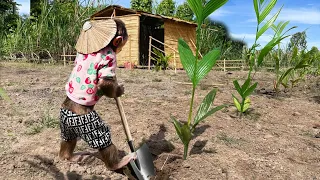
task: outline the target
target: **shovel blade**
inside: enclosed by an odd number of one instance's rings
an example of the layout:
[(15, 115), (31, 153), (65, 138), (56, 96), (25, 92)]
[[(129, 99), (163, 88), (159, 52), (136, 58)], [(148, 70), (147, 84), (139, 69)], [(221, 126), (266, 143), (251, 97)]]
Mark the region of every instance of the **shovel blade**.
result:
[(148, 180), (150, 176), (154, 176), (155, 174), (154, 166), (152, 156), (148, 147), (146, 144), (143, 144), (137, 151), (136, 149), (137, 156), (138, 162), (139, 160), (140, 170), (135, 163), (135, 161), (130, 161), (130, 164), (139, 180)]

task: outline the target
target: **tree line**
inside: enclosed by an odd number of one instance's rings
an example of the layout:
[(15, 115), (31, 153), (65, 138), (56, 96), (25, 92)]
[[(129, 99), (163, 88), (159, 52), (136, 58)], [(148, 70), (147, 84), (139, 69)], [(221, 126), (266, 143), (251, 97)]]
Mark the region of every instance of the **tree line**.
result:
[[(82, 26), (84, 20), (94, 13), (110, 5), (105, 0), (89, 1), (67, 0), (31, 0), (31, 11), (29, 16), (25, 15), (19, 16), (18, 11), (19, 5), (13, 0), (2, 0), (0, 3), (0, 56), (7, 56), (33, 58), (37, 56), (48, 56), (59, 60), (64, 48), (68, 53), (74, 53), (74, 48), (79, 31)], [(205, 54), (214, 48), (221, 48), (221, 55), (220, 59), (244, 59), (246, 45), (243, 41), (234, 39), (230, 35), (227, 26), (221, 22), (215, 21), (210, 18), (207, 18), (201, 30), (200, 47), (200, 53)], [(163, 0), (159, 1), (145, 0), (131, 0), (131, 8), (155, 14), (173, 17), (192, 22), (196, 21), (195, 16), (187, 3), (185, 2), (177, 6), (175, 0)], [(306, 47), (307, 47), (306, 36), (306, 32), (298, 32), (292, 36), (286, 50), (291, 52), (294, 46), (298, 46), (300, 51), (307, 52)], [(313, 51), (318, 52), (317, 48), (313, 46)], [(204, 4), (207, 0), (202, 0)]]

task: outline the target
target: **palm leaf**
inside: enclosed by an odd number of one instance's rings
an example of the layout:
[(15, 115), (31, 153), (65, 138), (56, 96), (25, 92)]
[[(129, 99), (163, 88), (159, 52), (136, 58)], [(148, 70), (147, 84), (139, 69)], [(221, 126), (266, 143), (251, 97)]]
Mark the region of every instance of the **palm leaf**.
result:
[(254, 5), (254, 9), (256, 14), (257, 21), (259, 22), (259, 11), (258, 0), (253, 0)]
[(219, 58), (220, 54), (220, 50), (216, 49), (214, 49), (207, 54), (198, 62), (197, 71), (195, 78), (195, 84), (193, 85), (197, 85), (201, 79), (202, 79), (208, 74), (215, 64), (217, 59)]
[(183, 125), (181, 129), (181, 134), (182, 138), (181, 139), (184, 144), (184, 145), (188, 145), (190, 141), (192, 136), (190, 128), (187, 123)]
[(219, 106), (218, 106), (209, 110), (206, 114), (196, 121), (195, 121), (193, 125), (193, 130), (198, 124), (199, 123), (203, 120), (209, 116), (222, 109), (227, 106), (225, 105), (221, 105)]
[(290, 35), (279, 38), (275, 38), (270, 41), (261, 51), (258, 57), (258, 66), (260, 66), (262, 64), (263, 60), (263, 59), (274, 47), (276, 45), (282, 41), (280, 40), (286, 39), (284, 38), (290, 37), (288, 36)]
[(199, 0), (187, 0), (189, 6), (192, 10), (196, 16), (196, 18), (199, 26), (201, 24), (204, 18), (202, 18), (203, 9), (202, 2)]
[(251, 101), (250, 100), (249, 98), (246, 98), (244, 104), (243, 108), (242, 113), (246, 112), (246, 111), (250, 106)]
[(237, 97), (235, 97), (232, 93), (234, 103), (238, 111), (241, 112), (241, 106), (240, 102)]
[(181, 128), (182, 124), (177, 120), (176, 119), (175, 117), (171, 116), (171, 118), (173, 121), (173, 123), (175, 127), (177, 133), (180, 139), (182, 140), (183, 136), (182, 138), (182, 132)]
[(282, 8), (280, 8), (280, 10), (268, 21), (267, 22), (261, 29), (257, 32), (256, 39), (260, 39), (258, 38), (267, 30), (271, 27), (277, 18)]
[(277, 2), (277, 0), (271, 0), (267, 6), (262, 12), (259, 17), (258, 25), (259, 24), (260, 24), (266, 17), (271, 11), (274, 7)]
[(281, 34), (287, 25), (288, 25), (290, 21), (288, 21), (284, 22), (280, 27), (279, 30), (279, 34)]
[(234, 80), (233, 83), (236, 89), (241, 96), (242, 94), (242, 89), (241, 89), (239, 84), (237, 80)]
[(185, 69), (189, 78), (193, 83), (195, 82), (193, 78), (194, 77), (195, 69), (195, 58), (188, 44), (181, 38), (178, 41), (178, 49), (180, 57), (180, 59), (184, 69)]
[(244, 84), (241, 86), (242, 92), (246, 91), (249, 85), (250, 85), (250, 82), (251, 80), (249, 75), (248, 77)]
[(257, 82), (254, 84), (244, 92), (243, 97), (244, 98), (248, 97), (255, 89), (257, 86)]
[(212, 104), (214, 100), (216, 95), (216, 91), (218, 90), (214, 89), (210, 91), (205, 97), (199, 107), (196, 115), (194, 119), (194, 124), (200, 120), (198, 119), (201, 119), (208, 111)]

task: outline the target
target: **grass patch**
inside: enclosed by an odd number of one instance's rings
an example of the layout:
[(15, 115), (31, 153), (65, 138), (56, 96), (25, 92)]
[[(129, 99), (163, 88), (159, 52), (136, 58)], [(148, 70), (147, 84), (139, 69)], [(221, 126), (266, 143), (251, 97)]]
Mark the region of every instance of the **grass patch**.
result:
[(40, 133), (45, 128), (58, 128), (59, 126), (59, 121), (58, 119), (51, 116), (47, 110), (47, 113), (46, 113), (41, 117), (40, 122), (32, 123), (29, 127), (27, 133), (29, 135), (34, 135)]
[(231, 137), (224, 133), (222, 133), (218, 135), (217, 138), (222, 141), (227, 145), (229, 146), (231, 145), (235, 145), (239, 144), (241, 140), (239, 139), (237, 139), (233, 137)]
[(314, 133), (312, 131), (308, 130), (304, 131), (303, 130), (301, 134), (300, 132), (300, 135), (313, 138), (314, 137)]

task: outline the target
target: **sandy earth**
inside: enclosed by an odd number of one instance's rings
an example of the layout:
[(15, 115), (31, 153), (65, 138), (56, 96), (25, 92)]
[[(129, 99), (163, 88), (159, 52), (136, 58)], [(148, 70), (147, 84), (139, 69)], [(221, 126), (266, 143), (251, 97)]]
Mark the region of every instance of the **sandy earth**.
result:
[[(267, 93), (272, 88), (273, 74), (265, 72), (256, 73), (255, 81), (259, 82), (258, 89), (251, 98), (252, 106), (251, 113), (241, 119), (237, 116), (234, 106), (230, 106), (207, 118), (204, 122), (200, 123), (190, 144), (188, 160), (182, 160), (183, 147), (170, 120), (170, 114), (181, 120), (186, 120), (189, 107), (189, 100), (191, 96), (191, 87), (184, 71), (179, 71), (176, 75), (171, 71), (155, 73), (144, 70), (136, 70), (118, 69), (118, 79), (125, 84), (126, 95), (121, 97), (136, 147), (143, 143), (147, 143), (154, 157), (157, 174), (153, 179), (233, 179), (297, 179), (320, 180), (320, 138), (314, 138), (320, 129), (313, 128), (314, 124), (320, 123), (320, 77), (310, 77), (292, 90), (276, 97)], [(0, 87), (4, 87), (12, 101), (0, 100), (1, 113), (0, 120), (0, 179), (122, 179), (126, 177), (106, 169), (101, 161), (91, 158), (80, 164), (61, 161), (57, 156), (60, 140), (58, 124), (58, 119), (60, 104), (65, 99), (64, 85), (73, 67), (0, 62)], [(246, 72), (234, 72), (230, 73), (213, 71), (200, 84), (196, 92), (195, 104), (197, 108), (202, 99), (212, 88), (217, 87), (218, 91), (214, 105), (228, 104), (232, 105), (231, 93), (235, 93), (232, 82), (235, 79), (242, 79), (246, 76)], [(113, 99), (103, 98), (96, 106), (96, 110), (111, 127), (113, 141), (121, 151), (129, 152), (116, 105)], [(77, 150), (91, 150), (83, 141), (79, 141)]]

